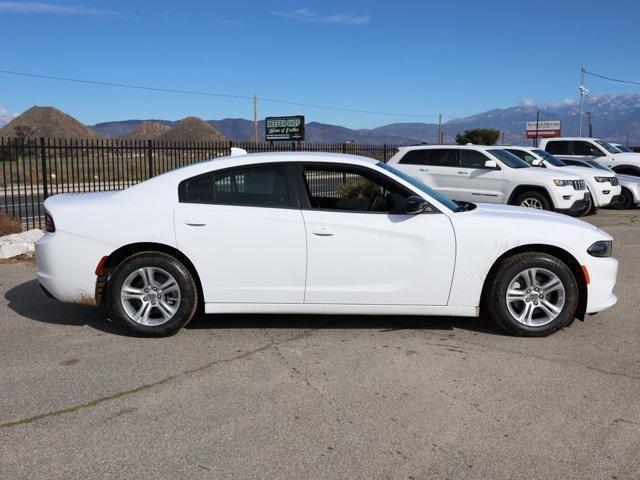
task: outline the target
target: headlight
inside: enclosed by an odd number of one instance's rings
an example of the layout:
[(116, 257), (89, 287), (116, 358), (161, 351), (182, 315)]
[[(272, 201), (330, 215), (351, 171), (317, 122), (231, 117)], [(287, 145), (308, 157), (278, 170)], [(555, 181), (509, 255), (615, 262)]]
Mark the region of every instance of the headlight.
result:
[(610, 177), (600, 177), (596, 176), (598, 177), (594, 177), (595, 181), (601, 183), (610, 182)]
[(555, 184), (555, 185), (560, 187), (567, 186), (572, 186), (572, 181), (570, 180), (561, 180), (555, 179), (553, 180)]
[(589, 254), (595, 257), (610, 257), (612, 253), (612, 241), (597, 241), (588, 248), (587, 251)]

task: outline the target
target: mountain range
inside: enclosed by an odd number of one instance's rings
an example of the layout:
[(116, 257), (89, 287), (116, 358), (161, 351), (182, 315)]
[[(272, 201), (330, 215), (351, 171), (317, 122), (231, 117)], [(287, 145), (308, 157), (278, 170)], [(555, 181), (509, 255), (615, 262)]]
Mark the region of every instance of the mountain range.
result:
[[(504, 143), (526, 143), (524, 131), (526, 121), (536, 121), (536, 112), (540, 111), (540, 120), (561, 120), (563, 135), (578, 135), (579, 104), (577, 100), (565, 100), (560, 102), (539, 104), (531, 100), (525, 100), (519, 105), (502, 109), (495, 109), (467, 117), (450, 120), (443, 125), (446, 143), (454, 142), (456, 134), (470, 128), (485, 127), (498, 128), (503, 134)], [(351, 129), (343, 126), (312, 122), (305, 124), (306, 141), (310, 143), (338, 143), (352, 141), (365, 144), (394, 144), (433, 143), (437, 141), (438, 125), (433, 123), (394, 123), (371, 129)], [(585, 97), (583, 111), (591, 113), (593, 132), (594, 136), (625, 143), (628, 137), (631, 143), (640, 144), (640, 94), (603, 94)], [(231, 141), (247, 141), (253, 139), (253, 122), (243, 118), (229, 119), (207, 121)], [(141, 124), (143, 120), (127, 120), (101, 123), (91, 126), (94, 131), (107, 137), (116, 137), (125, 135)], [(261, 120), (259, 126), (260, 140), (264, 141), (264, 126)], [(586, 113), (583, 120), (583, 135), (588, 133)], [(155, 122), (173, 126), (175, 122), (164, 120), (151, 120)]]

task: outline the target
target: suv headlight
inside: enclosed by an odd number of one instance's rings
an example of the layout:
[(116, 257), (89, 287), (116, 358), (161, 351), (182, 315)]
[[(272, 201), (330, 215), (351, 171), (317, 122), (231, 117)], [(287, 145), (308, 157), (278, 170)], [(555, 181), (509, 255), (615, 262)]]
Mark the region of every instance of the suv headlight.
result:
[(588, 248), (587, 251), (589, 254), (595, 257), (610, 257), (612, 253), (612, 241), (597, 241)]
[(610, 177), (603, 177), (597, 176), (593, 178), (596, 180), (594, 181), (601, 183), (610, 182)]
[(556, 186), (562, 187), (567, 186), (571, 186), (573, 185), (572, 180), (563, 180), (555, 179), (553, 180)]

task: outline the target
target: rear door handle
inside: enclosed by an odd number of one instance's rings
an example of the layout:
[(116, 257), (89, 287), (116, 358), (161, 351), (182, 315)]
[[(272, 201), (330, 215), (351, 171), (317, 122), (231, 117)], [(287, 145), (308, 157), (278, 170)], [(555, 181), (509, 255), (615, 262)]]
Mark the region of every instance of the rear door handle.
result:
[(325, 227), (318, 227), (313, 229), (312, 228), (312, 233), (317, 236), (326, 237), (335, 235), (333, 231)]
[(423, 172), (427, 172), (430, 170), (426, 168), (420, 168), (419, 171)]
[(199, 220), (194, 219), (190, 220), (186, 220), (184, 223), (189, 226), (199, 227), (202, 226), (206, 226), (206, 222), (202, 220)]
[(458, 171), (458, 174), (462, 175), (466, 175), (469, 173), (465, 171)]

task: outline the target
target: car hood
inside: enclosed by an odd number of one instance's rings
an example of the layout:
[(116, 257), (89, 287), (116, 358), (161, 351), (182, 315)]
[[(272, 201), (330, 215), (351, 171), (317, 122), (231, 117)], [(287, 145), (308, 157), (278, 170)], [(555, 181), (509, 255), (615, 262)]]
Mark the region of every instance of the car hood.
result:
[(526, 174), (531, 174), (551, 180), (556, 179), (576, 180), (580, 180), (582, 178), (576, 173), (578, 172), (565, 171), (566, 167), (560, 168), (549, 169), (532, 167), (527, 169), (520, 169), (529, 173)]
[(554, 167), (558, 169), (556, 170), (565, 171), (579, 175), (602, 176), (614, 176), (616, 172), (594, 169), (594, 168), (574, 166), (568, 166), (566, 167)]

